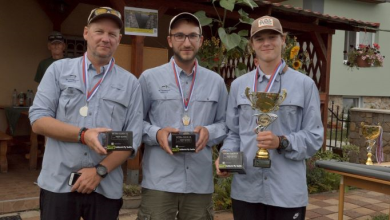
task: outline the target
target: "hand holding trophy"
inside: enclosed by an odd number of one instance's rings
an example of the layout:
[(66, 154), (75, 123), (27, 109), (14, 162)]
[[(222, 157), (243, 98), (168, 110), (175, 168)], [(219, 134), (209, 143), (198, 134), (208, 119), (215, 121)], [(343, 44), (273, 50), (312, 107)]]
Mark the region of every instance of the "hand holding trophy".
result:
[[(260, 113), (254, 114), (257, 118), (257, 125), (258, 125), (255, 129), (256, 134), (262, 131), (266, 130), (267, 127), (276, 120), (278, 116), (272, 112), (279, 110), (279, 105), (284, 101), (287, 95), (287, 91), (283, 88), (282, 93), (256, 92), (249, 92), (251, 88), (247, 87), (245, 91), (245, 95), (251, 103), (252, 109), (256, 110)], [(271, 168), (271, 161), (269, 158), (269, 154), (268, 149), (260, 148), (257, 152), (255, 157), (253, 161), (253, 167)]]
[[(377, 139), (380, 135), (382, 131), (382, 128), (378, 122), (378, 125), (365, 125), (364, 122), (361, 122), (362, 131), (362, 135), (368, 140), (366, 142), (368, 143), (367, 152), (368, 150), (366, 165), (373, 165), (372, 158), (371, 160), (372, 154), (372, 148), (376, 142), (375, 139)], [(379, 164), (382, 160), (381, 156), (380, 158), (381, 150), (382, 149), (377, 149), (377, 160)]]

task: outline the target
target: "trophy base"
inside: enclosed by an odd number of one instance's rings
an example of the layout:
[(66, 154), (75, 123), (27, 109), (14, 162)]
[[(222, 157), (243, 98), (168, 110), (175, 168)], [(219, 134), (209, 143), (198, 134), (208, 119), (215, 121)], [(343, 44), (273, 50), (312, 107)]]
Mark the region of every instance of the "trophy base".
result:
[(253, 167), (269, 168), (271, 167), (271, 160), (269, 159), (254, 158), (253, 161)]

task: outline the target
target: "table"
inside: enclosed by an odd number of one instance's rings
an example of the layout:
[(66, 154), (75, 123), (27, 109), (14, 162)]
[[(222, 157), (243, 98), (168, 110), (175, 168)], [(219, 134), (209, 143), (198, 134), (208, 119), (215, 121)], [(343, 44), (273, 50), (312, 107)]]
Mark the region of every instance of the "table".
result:
[[(29, 113), (28, 114), (29, 107), (3, 107), (5, 111), (6, 116), (8, 123), (9, 130), (11, 135), (15, 134), (16, 125), (21, 115), (25, 115), (27, 118)], [(29, 164), (29, 168), (30, 170), (35, 169), (37, 169), (38, 149), (38, 135), (33, 132), (31, 126), (30, 129), (30, 143)]]
[(339, 194), (338, 219), (341, 220), (343, 219), (344, 202), (345, 186), (354, 186), (360, 188), (382, 193), (390, 195), (390, 168), (385, 165), (390, 166), (390, 163), (381, 164), (381, 166), (371, 166), (360, 164), (355, 164), (346, 162), (328, 161), (316, 161), (316, 166), (324, 169), (329, 172), (335, 173), (341, 175)]

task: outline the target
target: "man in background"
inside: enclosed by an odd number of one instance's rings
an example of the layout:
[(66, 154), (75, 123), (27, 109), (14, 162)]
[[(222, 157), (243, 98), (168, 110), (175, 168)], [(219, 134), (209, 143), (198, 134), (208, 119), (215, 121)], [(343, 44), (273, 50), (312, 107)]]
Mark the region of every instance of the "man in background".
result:
[(48, 37), (48, 48), (51, 52), (51, 57), (48, 58), (41, 61), (38, 66), (36, 74), (34, 80), (35, 82), (40, 83), (45, 73), (47, 68), (54, 62), (60, 59), (64, 58), (64, 56), (65, 44), (63, 35), (60, 32), (52, 31)]

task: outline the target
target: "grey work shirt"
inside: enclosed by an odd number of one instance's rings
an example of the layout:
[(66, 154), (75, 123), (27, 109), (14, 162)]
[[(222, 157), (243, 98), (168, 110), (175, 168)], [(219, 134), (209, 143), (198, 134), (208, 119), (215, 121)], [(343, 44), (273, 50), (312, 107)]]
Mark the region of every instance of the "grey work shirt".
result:
[[(132, 155), (134, 156), (140, 144), (142, 135), (142, 96), (140, 86), (137, 79), (127, 71), (116, 65), (109, 71), (97, 92), (88, 103), (88, 114), (85, 118), (79, 114), (79, 109), (86, 105), (85, 88), (82, 77), (82, 57), (73, 59), (63, 59), (52, 64), (46, 72), (40, 84), (32, 106), (29, 112), (31, 124), (43, 117), (51, 117), (74, 126), (91, 128), (102, 127), (109, 128), (115, 131), (133, 131), (133, 146), (135, 151)], [(38, 185), (42, 188), (51, 192), (62, 193), (70, 192), (71, 186), (67, 185), (70, 173), (88, 167), (93, 167), (102, 161), (105, 157), (96, 153), (87, 146), (79, 143), (65, 142), (48, 137), (41, 172), (38, 179)], [(96, 192), (101, 194), (110, 199), (119, 199), (122, 195), (123, 174), (120, 165), (108, 174), (97, 187)], [(101, 78), (108, 65), (102, 68), (101, 74), (96, 75), (96, 71), (87, 58), (88, 73), (93, 84), (90, 88)]]
[[(279, 110), (275, 112), (279, 117), (266, 129), (271, 131), (276, 135), (285, 135), (290, 142), (289, 146), (279, 154), (276, 150), (269, 150), (271, 162), (271, 168), (263, 168), (253, 167), (253, 160), (258, 149), (254, 129), (257, 125), (255, 115), (256, 111), (251, 108), (250, 103), (245, 94), (246, 87), (253, 89), (254, 76), (256, 69), (236, 79), (232, 84), (228, 102), (226, 123), (229, 130), (228, 135), (221, 150), (243, 152), (246, 158), (246, 175), (235, 174), (232, 183), (231, 195), (233, 199), (254, 203), (261, 203), (274, 206), (291, 208), (307, 206), (308, 200), (308, 194), (306, 182), (306, 167), (305, 160), (315, 154), (323, 144), (323, 128), (320, 111), (320, 103), (318, 90), (312, 79), (290, 68), (282, 76), (278, 75), (270, 92), (279, 92), (280, 87), (287, 90), (287, 97), (281, 105)], [(258, 83), (258, 91), (264, 91), (269, 80), (260, 72)]]
[[(147, 70), (142, 74), (139, 80), (141, 85), (143, 95), (144, 117), (143, 140), (145, 144), (145, 150), (143, 158), (143, 176), (142, 187), (161, 191), (181, 193), (193, 193), (206, 194), (213, 193), (212, 146), (219, 143), (226, 137), (227, 129), (225, 123), (225, 119), (227, 100), (227, 90), (224, 81), (218, 74), (200, 66), (198, 68), (192, 98), (189, 104), (188, 116), (192, 119), (190, 125), (184, 127), (182, 120), (184, 111), (182, 98), (177, 86), (171, 62), (161, 66)], [(181, 131), (192, 131), (198, 126), (203, 126), (207, 128), (209, 132), (209, 140), (206, 147), (201, 151), (197, 153), (179, 153), (172, 155), (167, 154), (159, 145), (156, 139), (156, 135), (158, 130), (165, 127), (171, 127), (179, 129)], [(184, 80), (185, 76), (179, 76)]]

